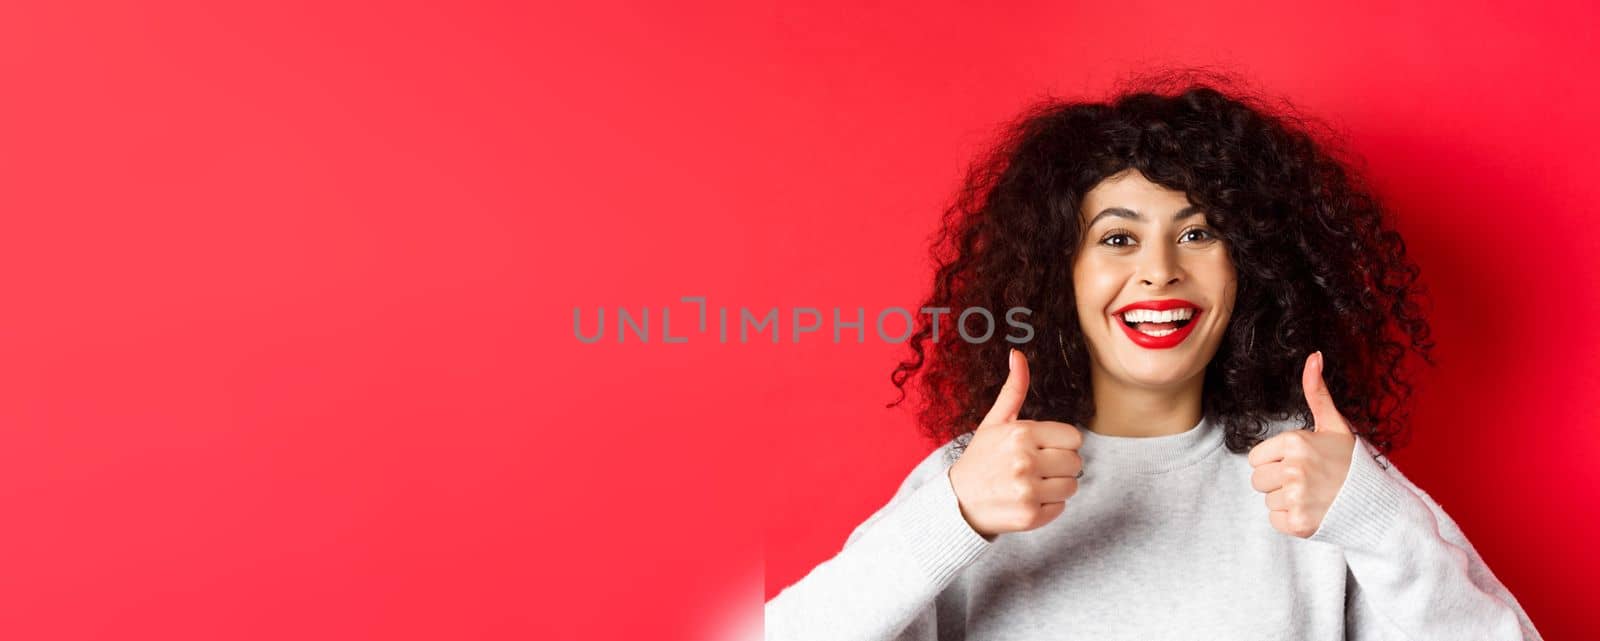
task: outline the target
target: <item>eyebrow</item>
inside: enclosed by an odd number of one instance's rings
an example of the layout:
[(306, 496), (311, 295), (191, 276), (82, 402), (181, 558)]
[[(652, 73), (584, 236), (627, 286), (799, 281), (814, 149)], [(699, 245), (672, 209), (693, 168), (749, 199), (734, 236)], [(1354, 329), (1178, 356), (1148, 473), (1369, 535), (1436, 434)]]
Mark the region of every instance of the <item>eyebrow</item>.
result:
[[(1136, 211), (1120, 207), (1111, 207), (1101, 211), (1089, 223), (1087, 227), (1091, 227), (1101, 219), (1108, 216), (1114, 216), (1142, 222), (1146, 218)], [(1191, 205), (1177, 211), (1171, 219), (1175, 221), (1201, 213), (1196, 207)]]

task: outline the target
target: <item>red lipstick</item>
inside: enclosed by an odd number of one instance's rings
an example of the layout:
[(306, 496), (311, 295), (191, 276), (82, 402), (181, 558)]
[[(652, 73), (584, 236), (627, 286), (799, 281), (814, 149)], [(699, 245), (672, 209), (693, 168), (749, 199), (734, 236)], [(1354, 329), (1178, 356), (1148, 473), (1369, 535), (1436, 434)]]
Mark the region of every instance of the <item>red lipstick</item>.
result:
[(1138, 309), (1147, 309), (1161, 311), (1183, 307), (1193, 308), (1199, 311), (1199, 306), (1183, 299), (1164, 299), (1162, 300), (1150, 300), (1131, 303), (1114, 311), (1113, 313), (1119, 315), (1131, 310)]
[[(1177, 346), (1191, 333), (1204, 311), (1197, 305), (1181, 299), (1167, 299), (1163, 300), (1151, 300), (1132, 303), (1116, 310), (1114, 316), (1117, 323), (1135, 344), (1148, 349), (1164, 349)], [(1176, 308), (1193, 308), (1194, 312), (1188, 322), (1171, 333), (1164, 336), (1152, 336), (1129, 326), (1121, 316), (1129, 310), (1146, 309), (1161, 311)]]

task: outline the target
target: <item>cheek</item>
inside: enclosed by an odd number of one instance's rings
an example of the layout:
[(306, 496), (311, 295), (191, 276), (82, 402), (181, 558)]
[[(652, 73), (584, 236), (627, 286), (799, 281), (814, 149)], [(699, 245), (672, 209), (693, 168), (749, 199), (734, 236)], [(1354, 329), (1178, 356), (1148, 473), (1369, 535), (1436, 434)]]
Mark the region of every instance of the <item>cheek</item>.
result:
[(1231, 262), (1225, 258), (1210, 266), (1207, 278), (1209, 282), (1213, 284), (1215, 300), (1219, 301), (1222, 307), (1219, 318), (1224, 319), (1230, 316), (1236, 300), (1238, 283), (1237, 274), (1233, 267)]
[(1099, 309), (1109, 304), (1117, 293), (1118, 280), (1114, 274), (1091, 261), (1084, 261), (1075, 266), (1073, 277), (1073, 288), (1076, 295), (1075, 304), (1081, 315), (1091, 315), (1097, 313)]
[(1191, 273), (1201, 277), (1206, 285), (1220, 291), (1235, 287), (1237, 275), (1230, 260), (1223, 253), (1212, 257), (1195, 265)]

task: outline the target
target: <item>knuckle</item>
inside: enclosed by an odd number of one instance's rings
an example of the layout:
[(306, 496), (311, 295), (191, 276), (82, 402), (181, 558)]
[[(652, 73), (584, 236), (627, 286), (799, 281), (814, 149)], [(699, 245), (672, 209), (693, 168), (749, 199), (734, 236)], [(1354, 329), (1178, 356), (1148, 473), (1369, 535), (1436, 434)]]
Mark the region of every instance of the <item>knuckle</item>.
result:
[(1303, 536), (1309, 534), (1308, 530), (1309, 520), (1303, 512), (1296, 510), (1290, 512), (1287, 524), (1294, 534)]
[(1026, 506), (1035, 502), (1035, 491), (1030, 483), (1019, 483), (1012, 489), (1012, 496), (1017, 502)]

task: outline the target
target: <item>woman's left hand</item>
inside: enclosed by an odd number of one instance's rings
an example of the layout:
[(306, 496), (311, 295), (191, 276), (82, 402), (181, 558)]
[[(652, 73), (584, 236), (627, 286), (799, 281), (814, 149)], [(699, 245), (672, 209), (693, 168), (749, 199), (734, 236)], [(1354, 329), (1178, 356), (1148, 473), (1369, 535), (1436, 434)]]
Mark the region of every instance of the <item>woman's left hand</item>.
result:
[(1344, 483), (1356, 443), (1356, 437), (1336, 407), (1322, 376), (1323, 364), (1320, 351), (1308, 357), (1301, 382), (1314, 420), (1313, 431), (1288, 430), (1263, 441), (1250, 451), (1248, 461), (1254, 469), (1251, 480), (1254, 489), (1265, 494), (1271, 525), (1279, 532), (1307, 539), (1318, 530), (1328, 510)]

